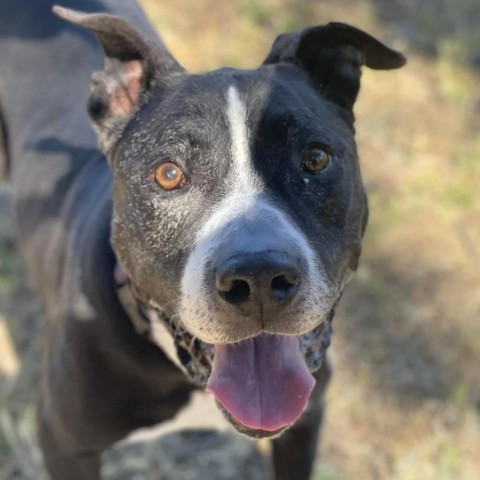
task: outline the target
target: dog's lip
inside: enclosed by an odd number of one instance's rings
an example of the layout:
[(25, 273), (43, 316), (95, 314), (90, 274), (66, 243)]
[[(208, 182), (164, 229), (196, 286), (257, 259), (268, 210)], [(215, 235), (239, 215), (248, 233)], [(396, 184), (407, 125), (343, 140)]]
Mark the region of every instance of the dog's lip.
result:
[(231, 414), (219, 401), (216, 401), (217, 406), (227, 420), (238, 432), (247, 436), (251, 438), (257, 439), (264, 438), (275, 438), (289, 428), (290, 428), (291, 424), (282, 427), (276, 430), (271, 431), (259, 429), (255, 429), (245, 426), (234, 417)]

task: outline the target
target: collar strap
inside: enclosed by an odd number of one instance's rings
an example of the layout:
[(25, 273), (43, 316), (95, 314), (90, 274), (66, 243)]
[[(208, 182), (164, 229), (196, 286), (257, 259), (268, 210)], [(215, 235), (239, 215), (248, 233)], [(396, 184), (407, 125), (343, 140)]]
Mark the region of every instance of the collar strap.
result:
[(133, 325), (135, 330), (140, 336), (149, 338), (151, 327), (149, 319), (145, 314), (139, 303), (134, 296), (128, 279), (121, 285), (117, 285), (117, 294), (120, 302), (130, 319)]

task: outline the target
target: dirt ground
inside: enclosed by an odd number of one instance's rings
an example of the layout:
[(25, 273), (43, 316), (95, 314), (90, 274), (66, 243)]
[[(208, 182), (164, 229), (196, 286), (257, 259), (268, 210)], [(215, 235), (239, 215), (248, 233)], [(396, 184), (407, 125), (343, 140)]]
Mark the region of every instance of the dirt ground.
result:
[[(172, 52), (189, 70), (200, 71), (226, 65), (252, 69), (261, 62), (276, 34), (331, 20), (353, 23), (408, 55), (408, 67), (396, 72), (364, 72), (361, 95), (356, 105), (357, 133), (363, 176), (369, 195), (371, 213), (360, 269), (348, 287), (336, 317), (332, 354), (335, 373), (328, 394), (328, 410), (314, 480), (476, 480), (480, 478), (480, 146), (480, 4), (478, 0), (321, 0), (232, 0), (223, 3), (210, 0), (142, 1)], [(44, 320), (16, 251), (8, 209), (8, 185), (0, 191), (0, 479), (43, 480), (40, 457), (35, 441), (34, 407)], [(103, 475), (109, 480), (185, 480), (206, 478), (216, 480), (268, 479), (267, 444), (256, 445), (227, 429), (215, 435), (204, 430), (208, 423), (220, 423), (207, 398), (192, 415), (201, 430), (166, 434), (159, 438), (150, 433), (107, 454)], [(188, 418), (179, 421), (177, 426), (193, 425)]]

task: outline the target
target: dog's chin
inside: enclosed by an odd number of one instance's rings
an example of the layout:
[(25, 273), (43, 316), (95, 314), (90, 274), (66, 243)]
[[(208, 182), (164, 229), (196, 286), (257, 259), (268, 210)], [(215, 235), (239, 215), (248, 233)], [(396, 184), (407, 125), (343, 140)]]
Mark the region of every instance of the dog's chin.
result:
[(217, 406), (223, 415), (230, 424), (240, 433), (250, 438), (254, 439), (258, 439), (267, 438), (272, 439), (278, 437), (284, 433), (291, 425), (287, 425), (274, 431), (270, 431), (258, 429), (253, 429), (242, 424), (235, 418), (225, 409), (220, 402), (216, 401)]

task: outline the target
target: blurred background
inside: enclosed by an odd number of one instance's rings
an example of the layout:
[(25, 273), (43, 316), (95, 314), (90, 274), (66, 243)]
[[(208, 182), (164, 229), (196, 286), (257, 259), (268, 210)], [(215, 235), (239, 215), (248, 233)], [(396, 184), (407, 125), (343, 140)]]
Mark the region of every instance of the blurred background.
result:
[[(142, 0), (144, 6), (171, 51), (187, 69), (197, 72), (226, 65), (253, 69), (264, 59), (276, 34), (334, 20), (350, 23), (372, 34), (409, 56), (405, 69), (389, 72), (364, 71), (362, 89), (356, 106), (358, 142), (364, 181), (369, 195), (371, 213), (360, 268), (347, 288), (336, 317), (332, 356), (335, 373), (328, 394), (326, 421), (314, 479), (465, 480), (480, 480), (480, 0), (231, 0), (223, 2), (211, 0)], [(0, 188), (0, 479), (42, 480), (41, 458), (35, 444), (34, 405), (40, 365), (41, 335), (44, 320), (17, 253), (8, 210), (8, 185)], [(267, 444), (257, 445), (227, 430), (215, 436), (202, 431), (168, 435), (156, 440), (151, 432), (107, 454), (104, 474), (106, 479), (164, 480), (262, 480), (268, 478)], [(201, 421), (211, 417), (207, 406), (199, 406), (193, 418)]]

